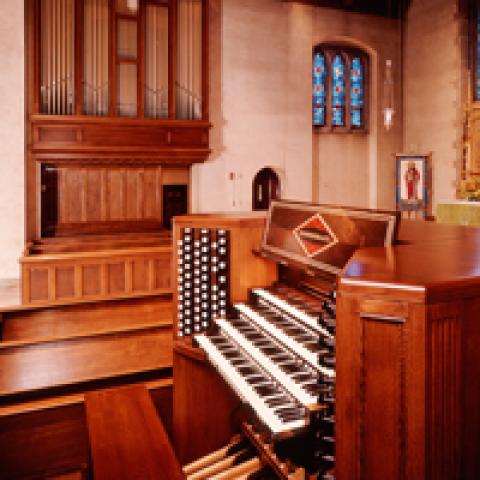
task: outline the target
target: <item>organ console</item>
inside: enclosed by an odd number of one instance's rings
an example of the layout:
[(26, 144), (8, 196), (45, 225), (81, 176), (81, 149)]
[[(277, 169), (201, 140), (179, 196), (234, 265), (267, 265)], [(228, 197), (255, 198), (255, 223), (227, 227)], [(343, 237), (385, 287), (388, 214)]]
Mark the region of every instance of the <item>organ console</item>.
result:
[[(299, 204), (292, 202), (273, 202), (261, 238), (250, 257), (267, 269), (275, 264), (276, 279), (252, 275), (242, 283), (250, 283), (248, 298), (229, 289), (227, 312), (211, 311), (209, 325), (189, 338), (184, 330), (174, 349), (174, 436), (180, 460), (185, 464), (222, 446), (231, 434), (241, 430), (249, 440), (249, 459), (260, 458), (248, 475), (241, 469), (231, 471), (232, 466), (214, 473), (221, 478), (398, 479), (427, 479), (476, 478), (480, 468), (475, 452), (480, 443), (479, 415), (475, 406), (480, 396), (478, 372), (480, 328), (476, 319), (480, 311), (480, 278), (466, 258), (475, 258), (480, 234), (456, 227), (448, 227), (422, 222), (403, 221), (397, 241), (398, 219), (396, 213)], [(225, 217), (187, 217), (177, 218), (176, 233), (179, 239), (189, 224), (198, 229), (207, 220), (205, 228), (213, 229), (216, 222), (227, 231), (232, 245), (239, 234), (225, 224)], [(230, 287), (237, 279), (232, 273), (239, 267), (228, 253)], [(467, 411), (474, 421), (467, 421)]]

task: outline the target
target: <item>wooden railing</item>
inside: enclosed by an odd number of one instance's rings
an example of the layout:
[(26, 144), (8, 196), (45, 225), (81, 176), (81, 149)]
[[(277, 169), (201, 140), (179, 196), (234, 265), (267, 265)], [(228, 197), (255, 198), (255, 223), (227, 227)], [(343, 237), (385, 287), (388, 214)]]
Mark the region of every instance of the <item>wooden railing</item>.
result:
[(52, 254), (26, 255), (20, 259), (22, 275), (22, 300), (24, 304), (49, 305), (84, 302), (118, 298), (133, 297), (171, 293), (171, 245), (118, 249), (89, 252), (76, 252)]

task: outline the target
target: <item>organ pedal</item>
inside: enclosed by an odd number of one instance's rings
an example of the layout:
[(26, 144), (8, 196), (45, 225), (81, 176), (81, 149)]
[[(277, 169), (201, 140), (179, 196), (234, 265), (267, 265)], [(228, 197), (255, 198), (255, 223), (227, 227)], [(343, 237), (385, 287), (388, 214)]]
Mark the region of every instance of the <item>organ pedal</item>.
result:
[(271, 443), (265, 443), (263, 434), (256, 432), (251, 424), (244, 422), (242, 426), (242, 435), (237, 435), (225, 446), (184, 466), (183, 470), (188, 480), (306, 480), (305, 470), (279, 458), (276, 454)]

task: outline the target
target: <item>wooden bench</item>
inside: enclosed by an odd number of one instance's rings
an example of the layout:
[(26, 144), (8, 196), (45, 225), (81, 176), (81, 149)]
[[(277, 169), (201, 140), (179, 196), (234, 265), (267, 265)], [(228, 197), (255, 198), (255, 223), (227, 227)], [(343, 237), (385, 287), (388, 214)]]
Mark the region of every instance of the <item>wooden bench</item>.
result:
[(185, 478), (168, 437), (148, 392), (142, 384), (112, 389), (102, 390), (85, 394), (86, 416), (95, 480), (133, 480), (137, 479), (142, 480), (176, 480)]

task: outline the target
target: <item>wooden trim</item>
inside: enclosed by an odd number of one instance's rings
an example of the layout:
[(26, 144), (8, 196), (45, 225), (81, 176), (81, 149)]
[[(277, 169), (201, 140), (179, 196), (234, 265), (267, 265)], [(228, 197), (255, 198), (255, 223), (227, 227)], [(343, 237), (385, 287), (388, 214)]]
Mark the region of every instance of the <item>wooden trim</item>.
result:
[(83, 104), (84, 98), (83, 85), (84, 71), (83, 73), (84, 57), (84, 0), (76, 0), (75, 5), (75, 100), (75, 113), (78, 115), (82, 114), (83, 110)]
[(209, 9), (209, 4), (208, 0), (203, 0), (202, 5), (202, 119), (208, 121), (209, 117), (209, 78), (210, 74), (209, 51), (209, 18), (210, 14)]
[(177, 69), (177, 33), (178, 29), (177, 18), (177, 0), (169, 0), (169, 16), (168, 31), (169, 45), (168, 49), (169, 53), (168, 74), (168, 118), (172, 120), (176, 118), (176, 91)]
[(171, 118), (165, 119), (151, 119), (147, 118), (142, 120), (141, 122), (134, 118), (128, 117), (106, 116), (73, 115), (67, 117), (60, 115), (34, 114), (31, 118), (32, 123), (37, 123), (57, 125), (80, 124), (121, 124), (127, 126), (148, 125), (160, 127), (165, 126), (184, 128), (195, 128), (200, 126), (207, 127), (213, 126), (210, 122), (201, 120), (188, 120)]

